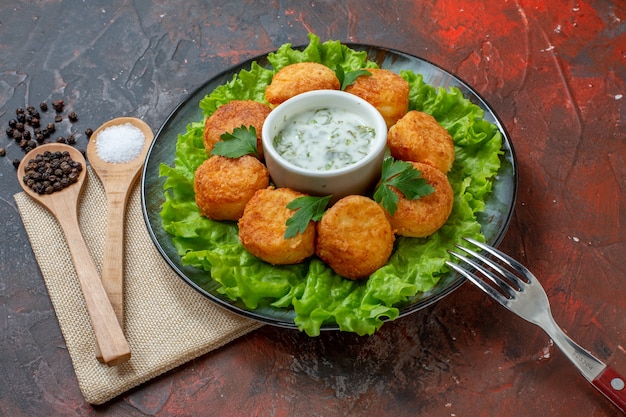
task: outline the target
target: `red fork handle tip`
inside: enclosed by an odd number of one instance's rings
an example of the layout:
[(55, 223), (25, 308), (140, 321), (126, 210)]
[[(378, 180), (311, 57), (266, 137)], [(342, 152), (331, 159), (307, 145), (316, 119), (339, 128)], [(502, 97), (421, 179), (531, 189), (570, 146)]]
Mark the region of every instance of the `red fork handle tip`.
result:
[(626, 414), (626, 379), (619, 374), (613, 369), (607, 366), (591, 383), (614, 404), (618, 408), (624, 413)]

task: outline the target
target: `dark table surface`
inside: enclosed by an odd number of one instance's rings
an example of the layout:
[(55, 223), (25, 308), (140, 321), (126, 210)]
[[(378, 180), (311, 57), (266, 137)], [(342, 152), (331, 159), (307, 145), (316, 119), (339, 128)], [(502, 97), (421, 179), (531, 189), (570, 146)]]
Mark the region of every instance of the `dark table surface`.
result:
[[(513, 218), (501, 248), (530, 267), (545, 285), (556, 320), (574, 339), (624, 375), (626, 371), (626, 95), (626, 5), (621, 1), (594, 0), (373, 1), (178, 1), (130, 0), (85, 2), (48, 0), (36, 2), (2, 2), (0, 9), (0, 121), (3, 133), (16, 108), (61, 99), (79, 115), (77, 123), (61, 122), (56, 135), (75, 133), (79, 150), (86, 148), (85, 130), (122, 115), (141, 117), (156, 131), (176, 105), (204, 81), (245, 60), (273, 50), (284, 43), (307, 44), (307, 32), (314, 32), (323, 40), (334, 39), (396, 49), (432, 61), (472, 85), (495, 109), (512, 138), (519, 164), (519, 192)], [(49, 298), (12, 195), (20, 191), (12, 161), (25, 153), (0, 131), (0, 144), (8, 154), (0, 159), (0, 416), (56, 415), (163, 416), (418, 416), (616, 416), (620, 413), (590, 386), (542, 330), (508, 313), (468, 283), (438, 303), (382, 327), (370, 338), (328, 331), (313, 339), (298, 332), (266, 326), (126, 393), (104, 405), (94, 407), (84, 402)]]

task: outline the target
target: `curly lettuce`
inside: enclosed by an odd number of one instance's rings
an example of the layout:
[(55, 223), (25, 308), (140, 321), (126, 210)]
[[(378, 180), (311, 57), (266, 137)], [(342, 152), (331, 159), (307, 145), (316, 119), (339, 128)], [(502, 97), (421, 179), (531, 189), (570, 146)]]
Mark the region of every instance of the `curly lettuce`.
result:
[[(446, 250), (466, 236), (484, 240), (476, 214), (485, 209), (485, 200), (491, 191), (494, 178), (500, 167), (502, 136), (496, 126), (484, 120), (482, 109), (466, 99), (458, 89), (435, 88), (425, 83), (421, 75), (406, 70), (400, 74), (410, 84), (410, 107), (430, 114), (449, 131), (455, 143), (456, 160), (448, 176), (455, 194), (453, 210), (446, 224), (430, 237), (421, 239), (398, 237), (394, 251), (387, 264), (363, 281), (352, 281), (341, 278), (316, 257), (297, 265), (271, 266), (248, 253), (239, 242), (236, 222), (218, 222), (202, 217), (194, 201), (193, 178), (195, 170), (207, 157), (203, 144), (203, 120), (192, 122), (178, 138), (174, 166), (160, 165), (160, 175), (166, 177), (164, 188), (165, 200), (160, 213), (164, 229), (169, 233), (183, 263), (208, 272), (206, 280), (214, 280), (220, 284), (218, 291), (232, 300), (242, 302), (249, 310), (269, 305), (275, 308), (293, 310), (297, 327), (311, 336), (317, 336), (324, 325), (337, 325), (341, 331), (355, 332), (360, 335), (373, 334), (385, 321), (397, 318), (402, 304), (409, 302), (433, 287), (448, 270), (444, 262), (450, 258)], [(241, 71), (201, 100), (199, 104), (205, 117), (210, 115), (221, 105), (235, 99), (247, 99), (265, 102), (264, 91), (276, 70), (293, 63), (309, 61), (322, 63), (333, 70), (340, 66), (346, 71), (378, 66), (367, 58), (366, 52), (353, 50), (337, 41), (320, 42), (318, 37), (311, 34), (309, 45), (302, 50), (293, 49), (288, 43), (267, 56), (272, 68), (264, 68), (254, 62), (250, 69)]]

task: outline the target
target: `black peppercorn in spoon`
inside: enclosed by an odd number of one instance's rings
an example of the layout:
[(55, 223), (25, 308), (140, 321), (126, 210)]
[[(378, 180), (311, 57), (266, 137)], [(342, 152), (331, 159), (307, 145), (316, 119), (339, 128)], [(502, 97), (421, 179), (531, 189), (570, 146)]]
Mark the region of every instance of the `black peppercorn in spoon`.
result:
[[(25, 155), (17, 170), (18, 181), (26, 193), (50, 212), (57, 220), (65, 236), (95, 336), (96, 342), (104, 362), (110, 365), (118, 365), (128, 360), (131, 355), (129, 346), (101, 281), (98, 271), (84, 240), (78, 221), (78, 206), (86, 179), (85, 159), (79, 151), (68, 145), (57, 143), (51, 143), (37, 147)], [(75, 171), (73, 177), (61, 185), (43, 184), (39, 175), (25, 174), (36, 162), (38, 155), (45, 156), (48, 152), (52, 153), (48, 157), (55, 158), (54, 152), (65, 152), (73, 161), (81, 163), (84, 169)], [(46, 173), (46, 180), (50, 181), (50, 175), (57, 177), (62, 174), (63, 168), (60, 173)], [(25, 176), (30, 179), (29, 183), (35, 187), (37, 191), (24, 182)], [(48, 186), (53, 187), (46, 190)]]

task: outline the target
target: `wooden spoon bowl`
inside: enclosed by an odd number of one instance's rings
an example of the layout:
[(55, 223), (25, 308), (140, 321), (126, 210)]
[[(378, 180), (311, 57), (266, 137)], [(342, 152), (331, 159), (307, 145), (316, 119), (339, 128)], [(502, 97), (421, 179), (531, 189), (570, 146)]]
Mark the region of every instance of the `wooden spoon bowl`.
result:
[[(88, 144), (86, 154), (91, 165), (105, 187), (110, 189), (110, 192), (124, 192), (129, 190), (127, 184), (132, 185), (139, 176), (140, 170), (144, 163), (149, 149), (149, 145), (152, 141), (154, 136), (152, 130), (146, 123), (139, 119), (131, 117), (119, 117), (106, 122), (95, 131), (93, 133)], [(99, 155), (97, 149), (98, 135), (108, 128), (125, 124), (129, 124), (137, 128), (143, 133), (144, 139), (144, 146), (139, 155), (129, 162), (114, 163), (103, 160)]]
[[(124, 307), (123, 303), (124, 281), (124, 231), (126, 207), (130, 193), (134, 184), (138, 178), (153, 139), (153, 134), (149, 126), (142, 120), (130, 117), (121, 117), (106, 122), (93, 133), (87, 147), (87, 157), (94, 171), (100, 180), (104, 188), (107, 202), (107, 219), (105, 235), (105, 244), (102, 267), (102, 282), (116, 314), (118, 321), (124, 327)], [(98, 143), (99, 135), (109, 127), (129, 124), (141, 130), (144, 137), (144, 145), (138, 156), (127, 162), (113, 163), (102, 159), (98, 153)]]
[[(84, 186), (87, 173), (85, 160), (82, 154), (73, 147), (63, 144), (52, 143), (39, 146), (25, 155), (17, 170), (18, 181), (25, 192), (32, 198), (47, 209), (56, 219), (64, 233), (76, 272), (95, 336), (97, 346), (102, 354), (102, 361), (110, 365), (117, 365), (126, 361), (130, 358), (130, 349), (101, 281), (95, 264), (87, 247), (80, 229), (78, 219), (78, 205)], [(51, 194), (39, 194), (29, 187), (23, 181), (26, 167), (30, 160), (47, 151), (54, 152), (68, 152), (72, 160), (82, 164), (83, 169), (78, 178), (77, 182)]]
[[(49, 143), (35, 148), (25, 155), (17, 169), (18, 181), (25, 192), (55, 215), (63, 208), (67, 208), (71, 210), (76, 207), (83, 190), (86, 177), (86, 167), (85, 160), (81, 152), (68, 145), (57, 143)], [(72, 160), (81, 163), (83, 167), (83, 171), (79, 177), (77, 182), (60, 191), (50, 194), (40, 194), (29, 187), (23, 182), (26, 167), (30, 161), (40, 154), (47, 152), (68, 152)]]

